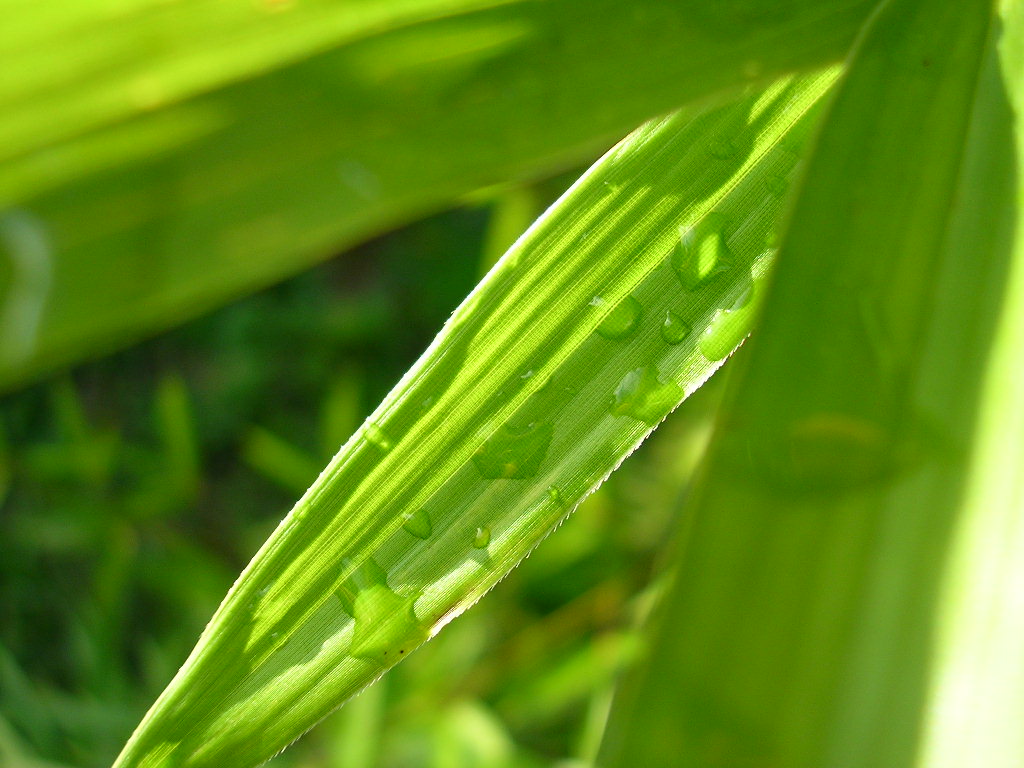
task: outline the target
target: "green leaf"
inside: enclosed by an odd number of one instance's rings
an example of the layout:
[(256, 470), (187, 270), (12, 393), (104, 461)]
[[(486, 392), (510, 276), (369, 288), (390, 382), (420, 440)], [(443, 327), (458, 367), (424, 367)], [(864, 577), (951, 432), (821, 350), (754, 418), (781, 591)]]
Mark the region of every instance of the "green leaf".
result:
[(875, 0), (711, 0), (674, 4), (643, 0), (625, 4), (608, 0), (346, 0), (196, 0), (119, 2), (116, 17), (103, 3), (0, 1), (5, 21), (0, 35), (6, 73), (0, 95), (0, 387), (9, 388), (47, 370), (123, 345), (282, 278), (390, 226), (446, 205), (481, 186), (542, 173), (587, 158), (643, 121), (692, 101), (839, 59)]
[[(707, 358), (700, 349), (743, 294), (757, 294), (772, 254), (767, 244), (782, 200), (765, 179), (790, 177), (813, 116), (810, 111), (834, 77), (832, 73), (780, 84), (692, 120), (679, 115), (646, 126), (613, 149), (524, 234), (460, 307), (428, 350), (310, 488), (235, 584), (185, 665), (145, 718), (118, 761), (119, 766), (247, 766), (271, 756), (478, 599), (516, 564), (625, 458), (664, 417), (718, 367), (731, 349)], [(710, 216), (731, 266), (692, 290), (685, 289), (671, 263), (674, 247)], [(663, 321), (674, 314), (695, 330), (679, 342), (662, 339)], [(721, 158), (712, 149), (723, 140), (736, 150)]]
[(605, 749), (606, 765), (908, 766), (1018, 765), (1024, 760), (1017, 723), (1024, 694), (1020, 655), (1021, 481), (1024, 390), (1021, 380), (1024, 260), (1017, 168), (1022, 132), (1008, 101), (1021, 105), (1021, 5), (1007, 2), (1008, 38), (987, 0), (941, 3), (925, 0), (889, 0), (858, 46), (813, 150), (783, 238), (761, 325), (746, 349), (685, 521), (671, 585), (652, 628), (645, 663), (619, 697)]

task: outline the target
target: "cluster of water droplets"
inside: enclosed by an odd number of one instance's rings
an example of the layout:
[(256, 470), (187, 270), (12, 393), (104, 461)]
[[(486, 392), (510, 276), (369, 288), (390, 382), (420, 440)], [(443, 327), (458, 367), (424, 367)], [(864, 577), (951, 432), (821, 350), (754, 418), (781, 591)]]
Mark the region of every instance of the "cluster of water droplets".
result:
[[(383, 569), (372, 558), (356, 568), (338, 591), (344, 609), (355, 620), (350, 654), (387, 666), (428, 637), (428, 626), (415, 615), (414, 604), (423, 592), (392, 588)], [(506, 423), (490, 434), (471, 457), (471, 465), (483, 480), (518, 481), (537, 477), (553, 442), (554, 428), (550, 420), (523, 421)], [(729, 246), (727, 218), (714, 211), (691, 226), (683, 228), (667, 262), (687, 294), (704, 293), (715, 280), (736, 274), (737, 261)], [(589, 303), (601, 316), (594, 333), (608, 342), (619, 343), (633, 338), (647, 326), (672, 348), (690, 339), (698, 318), (685, 316), (691, 306), (704, 313), (707, 301), (692, 300), (680, 307), (665, 309), (661, 315), (650, 315), (636, 296), (630, 295), (613, 301), (598, 295)], [(684, 396), (683, 388), (651, 362), (626, 372), (610, 394), (607, 409), (612, 416), (632, 419), (654, 427)], [(755, 284), (751, 278), (742, 292), (726, 306), (718, 307), (695, 345), (708, 360), (717, 361), (728, 355), (748, 332), (754, 308)], [(452, 533), (442, 521), (440, 531), (429, 510), (421, 507), (402, 514), (402, 531), (421, 542)], [(466, 551), (488, 551), (492, 542), (492, 528), (485, 524), (473, 524), (454, 535), (464, 537)], [(366, 444), (386, 454), (395, 444), (383, 427), (371, 422), (362, 429)], [(559, 488), (547, 487), (543, 502), (567, 508)], [(765, 182), (776, 195), (785, 192), (785, 179), (770, 176)], [(531, 368), (518, 376), (525, 381), (532, 378), (536, 372)], [(725, 143), (719, 149), (725, 157), (735, 150)]]
[[(418, 616), (415, 609), (417, 601), (424, 596), (423, 589), (389, 583), (388, 574), (375, 558), (370, 557), (353, 568), (350, 560), (343, 561), (343, 567), (352, 571), (335, 592), (345, 612), (354, 620), (348, 653), (353, 657), (372, 662), (384, 667), (392, 665), (427, 639), (431, 633), (432, 622)], [(403, 515), (402, 530), (417, 539), (426, 541), (439, 534), (428, 511), (422, 508)], [(487, 552), (492, 542), (492, 528), (484, 523), (464, 530), (466, 550)], [(545, 504), (552, 504), (564, 511), (566, 504), (558, 487), (550, 484), (540, 497)], [(267, 595), (267, 587), (257, 593), (257, 602)]]

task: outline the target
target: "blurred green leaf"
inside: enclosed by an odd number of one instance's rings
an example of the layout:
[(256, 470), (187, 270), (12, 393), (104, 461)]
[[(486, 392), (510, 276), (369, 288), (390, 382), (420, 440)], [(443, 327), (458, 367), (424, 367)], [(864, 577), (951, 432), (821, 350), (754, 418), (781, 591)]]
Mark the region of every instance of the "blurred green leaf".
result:
[(1021, 3), (1005, 3), (1002, 23), (987, 0), (935, 4), (926, 0), (890, 0), (876, 17), (855, 53), (818, 138), (786, 229), (761, 324), (743, 358), (683, 528), (680, 557), (642, 668), (620, 697), (606, 749), (606, 765), (801, 766), (1015, 766), (1024, 762), (1018, 724), (1024, 687), (1020, 654), (1022, 399), (1021, 367), (1024, 258), (1017, 165), (1023, 132), (1010, 109), (1022, 105)]
[(321, 443), (325, 455), (330, 456), (343, 444), (359, 424), (362, 414), (360, 403), (364, 377), (361, 371), (350, 362), (345, 368), (336, 375), (331, 380), (321, 408)]
[(167, 484), (172, 496), (185, 503), (195, 500), (200, 482), (200, 452), (197, 443), (188, 389), (179, 375), (167, 375), (162, 378), (158, 386), (155, 398), (155, 418), (164, 443), (163, 455)]
[(63, 768), (57, 764), (37, 759), (31, 756), (29, 750), (22, 744), (13, 728), (8, 724), (4, 718), (0, 717), (0, 764), (8, 768)]
[(10, 450), (5, 430), (2, 423), (0, 423), (0, 507), (2, 507), (5, 501), (11, 485), (12, 469), (11, 451)]
[(5, 75), (0, 96), (0, 385), (7, 389), (55, 367), (116, 348), (302, 269), (368, 236), (450, 202), (481, 186), (542, 173), (588, 157), (645, 119), (750, 82), (841, 58), (875, 0), (713, 0), (676, 4), (645, 0), (624, 4), (610, 0), (420, 0), (337, 2), (330, 0), (129, 0), (116, 4), (0, 0)]
[(492, 203), (486, 239), (482, 250), (480, 276), (483, 277), (486, 273), (528, 228), (542, 210), (536, 191), (532, 186), (524, 184), (514, 186), (502, 191)]
[[(715, 371), (746, 331), (740, 322), (759, 301), (761, 280), (770, 263), (772, 230), (782, 200), (777, 183), (790, 177), (813, 119), (812, 108), (835, 76), (831, 73), (779, 84), (692, 120), (680, 114), (646, 126), (612, 150), (535, 223), (460, 307), (428, 350), (318, 478), (235, 584), (183, 668), (148, 714), (118, 760), (118, 766), (246, 766), (269, 757), (479, 599), (606, 477), (673, 408)], [(694, 330), (687, 336), (665, 335), (665, 322), (675, 315)]]
[(378, 752), (385, 707), (386, 681), (382, 680), (366, 689), (358, 696), (352, 700), (335, 721), (336, 726), (332, 735), (332, 757), (329, 763), (330, 768), (374, 768)]
[(265, 477), (273, 481), (286, 490), (301, 494), (318, 475), (320, 467), (319, 462), (299, 448), (266, 429), (254, 425), (249, 431), (241, 448), (242, 457), (244, 461)]

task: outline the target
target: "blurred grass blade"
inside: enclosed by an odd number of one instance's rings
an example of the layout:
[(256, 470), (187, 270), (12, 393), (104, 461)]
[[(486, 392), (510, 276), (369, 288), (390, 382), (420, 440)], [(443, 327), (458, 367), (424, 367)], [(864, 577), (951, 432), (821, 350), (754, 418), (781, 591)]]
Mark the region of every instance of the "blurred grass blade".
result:
[(182, 0), (171, 3), (131, 0), (119, 3), (116, 18), (103, 3), (0, 1), (4, 78), (0, 86), (0, 388), (9, 388), (54, 367), (114, 348), (291, 274), (367, 236), (444, 205), (481, 186), (540, 173), (586, 158), (643, 121), (691, 101), (840, 59), (875, 0), (760, 0), (748, 3), (585, 0), (400, 0), (396, 1)]
[(974, 226), (966, 231), (982, 246), (973, 252), (981, 260), (996, 246), (1012, 250), (1013, 260), (1005, 300), (986, 367), (970, 465), (965, 484), (961, 515), (944, 580), (923, 762), (929, 768), (947, 768), (976, 765), (998, 766), (1024, 764), (1024, 753), (1019, 736), (1020, 713), (1024, 711), (1024, 673), (1020, 600), (1024, 561), (1024, 471), (1024, 368), (1021, 358), (1024, 347), (1024, 233), (1021, 219), (1012, 224), (1008, 219), (1021, 210), (1024, 188), (1021, 177), (1006, 179), (1006, 163), (1024, 156), (1024, 66), (1024, 3), (1002, 2), (1001, 34), (989, 48), (986, 75), (979, 97), (979, 107), (989, 100), (988, 110), (976, 109), (978, 125), (995, 137), (1010, 118), (998, 88), (1004, 86), (1015, 117), (1012, 149), (978, 135), (975, 162), (981, 167), (988, 194), (974, 209)]
[(771, 256), (768, 245), (784, 189), (812, 120), (810, 111), (835, 75), (826, 74), (777, 85), (691, 121), (679, 115), (643, 127), (604, 157), (514, 245), (458, 310), (425, 354), (326, 469), (250, 564), (214, 617), (192, 655), (139, 727), (118, 762), (119, 766), (248, 766), (268, 758), (468, 607), (515, 565), (635, 448), (657, 423), (715, 370), (743, 337)]
[[(1009, 766), (1024, 763), (1020, 737), (1019, 576), (1012, 576), (972, 614), (961, 589), (965, 566), (951, 573), (959, 622), (991, 619), (999, 605), (1016, 618), (1001, 621), (1001, 655), (1015, 675), (1010, 691), (992, 666), (985, 681), (936, 664), (933, 648), (943, 575), (960, 536), (1020, 526), (1020, 285), (1022, 260), (1012, 119), (1006, 89), (1011, 82), (1020, 97), (1019, 32), (1013, 56), (997, 57), (1002, 31), (987, 0), (937, 4), (926, 0), (890, 0), (877, 15), (853, 57), (809, 159), (782, 242), (761, 325), (741, 360), (688, 515), (672, 587), (662, 605), (643, 667), (619, 697), (604, 753), (606, 766), (771, 765), (780, 768), (820, 766)], [(947, 654), (963, 662), (995, 649), (971, 642), (988, 631), (972, 623), (957, 623), (961, 635), (946, 631)], [(981, 580), (1010, 559), (1019, 531), (1002, 551), (983, 554), (969, 566)], [(961, 699), (947, 689), (929, 715), (929, 697), (936, 678), (973, 697)], [(934, 713), (949, 731), (932, 730), (933, 750), (920, 743)], [(1000, 690), (993, 710), (978, 700)], [(971, 718), (950, 723), (966, 706)], [(1003, 305), (1007, 273), (1013, 289)]]

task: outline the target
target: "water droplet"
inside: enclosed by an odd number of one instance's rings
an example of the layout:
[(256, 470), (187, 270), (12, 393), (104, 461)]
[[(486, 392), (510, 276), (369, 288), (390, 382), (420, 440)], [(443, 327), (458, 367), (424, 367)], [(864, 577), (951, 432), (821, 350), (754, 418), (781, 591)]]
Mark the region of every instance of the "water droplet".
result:
[(491, 533), (489, 527), (483, 526), (481, 527), (477, 527), (473, 537), (472, 546), (477, 549), (484, 549), (490, 544)]
[(384, 571), (376, 561), (370, 558), (354, 570), (351, 576), (337, 591), (346, 612), (353, 617), (355, 624), (349, 652), (353, 657), (371, 660), (383, 666), (389, 666), (427, 639), (427, 632), (416, 616), (414, 610), (416, 596), (398, 594), (389, 588)]
[(549, 423), (529, 425), (519, 430), (506, 424), (497, 430), (478, 450), (472, 457), (474, 464), (481, 475), (488, 479), (522, 479), (534, 477), (545, 457), (553, 436), (553, 426)]
[(661, 329), (661, 335), (664, 341), (670, 345), (676, 345), (682, 342), (690, 333), (692, 329), (691, 326), (684, 322), (681, 316), (671, 310), (667, 310)]
[(671, 255), (671, 265), (685, 288), (691, 292), (715, 277), (728, 271), (732, 268), (734, 260), (733, 255), (728, 247), (725, 233), (726, 221), (724, 217), (716, 212), (711, 212), (694, 226), (680, 229), (680, 241)]
[(553, 485), (547, 488), (547, 494), (549, 499), (554, 503), (560, 506), (564, 506), (564, 500), (559, 489)]
[(699, 341), (699, 349), (706, 358), (713, 361), (724, 359), (743, 341), (750, 331), (759, 302), (755, 285), (751, 282), (729, 308), (718, 310)]
[(733, 157), (737, 154), (738, 150), (737, 146), (731, 141), (723, 139), (717, 139), (710, 144), (708, 149), (710, 154), (717, 159), (728, 159)]
[(787, 179), (782, 176), (774, 174), (771, 174), (765, 178), (765, 184), (769, 191), (776, 196), (781, 196), (785, 194), (789, 185)]
[(415, 537), (426, 540), (432, 533), (433, 531), (432, 523), (428, 513), (425, 509), (421, 509), (414, 512), (405, 514), (404, 517), (403, 529)]
[(364, 435), (368, 443), (386, 452), (392, 448), (393, 444), (386, 434), (379, 426), (369, 422), (364, 428)]
[(642, 308), (640, 302), (632, 296), (627, 296), (604, 318), (596, 330), (599, 335), (609, 340), (621, 340), (627, 338), (634, 332), (638, 325)]
[(660, 382), (655, 366), (649, 365), (644, 368), (631, 371), (624, 376), (615, 391), (610, 408), (610, 413), (615, 416), (630, 416), (651, 426), (655, 425), (663, 418), (683, 399), (684, 393), (681, 387), (672, 382)]

